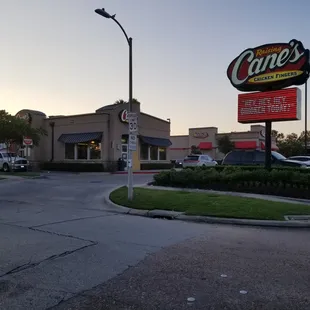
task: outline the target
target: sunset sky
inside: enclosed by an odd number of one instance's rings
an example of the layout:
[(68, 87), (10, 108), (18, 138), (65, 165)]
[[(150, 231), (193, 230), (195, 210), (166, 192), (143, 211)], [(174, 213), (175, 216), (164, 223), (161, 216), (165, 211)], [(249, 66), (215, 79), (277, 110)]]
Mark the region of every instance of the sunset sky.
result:
[[(133, 39), (134, 75), (134, 97), (141, 101), (141, 111), (165, 119), (170, 118), (172, 134), (187, 134), (189, 127), (218, 127), (220, 132), (240, 130), (248, 130), (250, 126), (237, 123), (237, 92), (226, 77), (226, 71), (230, 62), (246, 48), (274, 42), (288, 42), (294, 38), (302, 41), (306, 48), (310, 48), (310, 37), (309, 0), (264, 0), (258, 1), (248, 0), (97, 0), (7, 0), (1, 2), (0, 32), (1, 36), (0, 65), (0, 108), (14, 114), (24, 108), (39, 110), (49, 115), (90, 113), (103, 106), (114, 103), (118, 99), (128, 100), (128, 46), (122, 33), (115, 23), (94, 13), (94, 9), (104, 7), (110, 14), (114, 14)], [(303, 131), (304, 125), (304, 103), (302, 103), (302, 121), (274, 123), (273, 128), (287, 133)]]

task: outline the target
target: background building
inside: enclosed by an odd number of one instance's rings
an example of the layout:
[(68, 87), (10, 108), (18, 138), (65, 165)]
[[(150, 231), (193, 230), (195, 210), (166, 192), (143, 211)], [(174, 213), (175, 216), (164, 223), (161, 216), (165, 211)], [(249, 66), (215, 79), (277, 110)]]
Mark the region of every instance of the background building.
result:
[[(128, 141), (127, 103), (117, 103), (100, 108), (93, 113), (78, 115), (63, 116), (63, 115), (47, 117), (43, 112), (28, 110), (23, 110), (17, 113), (17, 116), (30, 122), (32, 126), (37, 128), (42, 127), (47, 131), (47, 136), (42, 137), (39, 146), (26, 149), (21, 149), (21, 154), (32, 161), (39, 162), (53, 161), (54, 162), (81, 162), (85, 163), (100, 162), (106, 164), (117, 161), (120, 158), (127, 159)], [(171, 145), (170, 138), (170, 122), (158, 118), (141, 112), (139, 102), (133, 102), (133, 112), (138, 113), (138, 125), (139, 123), (137, 150), (133, 154), (133, 169), (139, 170), (142, 164), (159, 164), (170, 163), (169, 146)]]
[[(218, 127), (189, 128), (189, 135), (170, 136), (172, 144), (170, 148), (170, 160), (181, 159), (191, 153), (191, 147), (193, 146), (198, 147), (203, 154), (207, 154), (217, 160), (223, 159), (225, 154), (221, 153), (218, 148), (218, 139), (223, 136), (228, 135), (235, 149), (265, 149), (265, 127), (260, 125), (251, 125), (250, 131), (223, 133), (218, 133)], [(277, 151), (277, 147), (274, 140), (272, 143), (272, 149)]]

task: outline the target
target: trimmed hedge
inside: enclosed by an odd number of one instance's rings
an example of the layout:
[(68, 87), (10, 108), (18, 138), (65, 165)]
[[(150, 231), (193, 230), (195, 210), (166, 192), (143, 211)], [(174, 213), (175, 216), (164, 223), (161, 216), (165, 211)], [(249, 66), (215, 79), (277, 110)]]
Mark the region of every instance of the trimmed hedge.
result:
[(56, 171), (77, 172), (112, 172), (117, 170), (118, 166), (117, 162), (92, 163), (67, 162), (45, 162), (40, 165), (41, 170)]
[(175, 166), (174, 165), (173, 163), (141, 163), (140, 165), (140, 169), (143, 170), (152, 170), (167, 169), (171, 169)]
[(251, 169), (229, 166), (222, 169), (214, 168), (206, 168), (184, 169), (180, 171), (173, 170), (161, 172), (154, 176), (154, 185), (175, 187), (205, 189), (224, 191), (248, 192), (252, 193), (274, 195), (298, 198), (310, 199), (310, 173), (304, 173), (303, 169), (286, 168), (274, 169), (270, 171), (260, 168)]
[[(184, 169), (203, 169), (205, 170), (214, 169), (219, 172), (220, 172), (226, 169), (231, 169), (247, 171), (255, 171), (265, 169), (263, 166), (255, 165), (246, 166), (226, 165), (218, 165), (214, 166), (194, 167), (188, 167)], [(271, 170), (284, 171), (293, 171), (291, 170), (297, 171), (301, 173), (310, 173), (310, 169), (290, 166), (285, 166), (279, 165), (277, 166), (273, 166), (272, 165)]]

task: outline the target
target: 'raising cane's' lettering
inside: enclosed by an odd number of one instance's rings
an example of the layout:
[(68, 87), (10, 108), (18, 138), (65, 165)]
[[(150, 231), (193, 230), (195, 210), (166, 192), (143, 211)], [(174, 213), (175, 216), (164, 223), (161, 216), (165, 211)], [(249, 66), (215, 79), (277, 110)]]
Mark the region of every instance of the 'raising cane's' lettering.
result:
[(230, 64), (227, 71), (227, 75), (234, 87), (242, 91), (259, 91), (280, 89), (292, 85), (302, 85), (309, 76), (310, 67), (309, 60), (309, 50), (305, 50), (301, 42), (296, 40), (292, 40), (288, 43), (275, 43), (257, 47), (252, 49), (248, 49), (243, 52), (236, 58)]

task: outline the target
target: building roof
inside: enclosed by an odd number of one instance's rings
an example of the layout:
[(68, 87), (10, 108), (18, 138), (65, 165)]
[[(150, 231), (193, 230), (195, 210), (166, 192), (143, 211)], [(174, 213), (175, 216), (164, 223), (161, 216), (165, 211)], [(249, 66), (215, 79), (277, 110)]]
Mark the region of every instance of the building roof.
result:
[(171, 123), (167, 120), (166, 120), (156, 117), (152, 115), (150, 115), (146, 113), (140, 112), (140, 114), (145, 115), (158, 120), (166, 123)]

